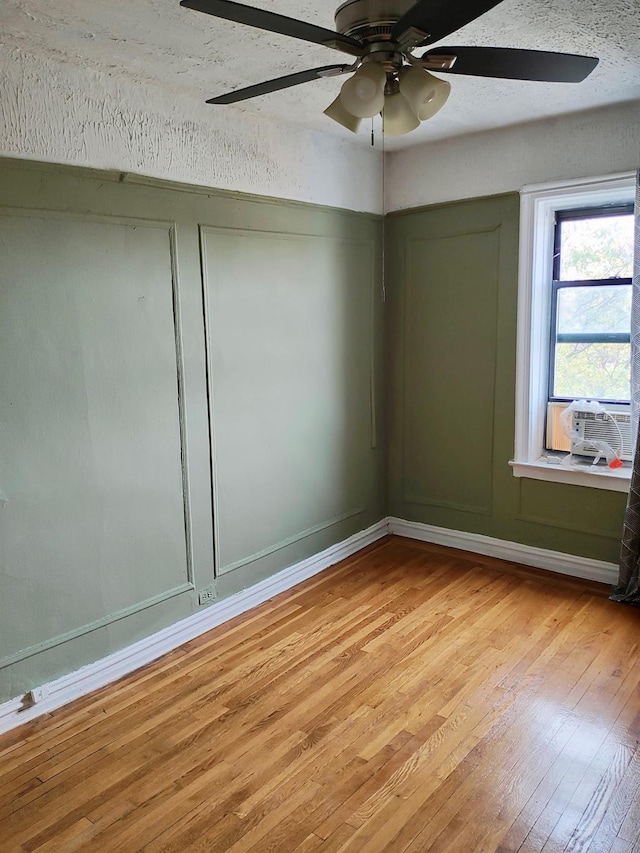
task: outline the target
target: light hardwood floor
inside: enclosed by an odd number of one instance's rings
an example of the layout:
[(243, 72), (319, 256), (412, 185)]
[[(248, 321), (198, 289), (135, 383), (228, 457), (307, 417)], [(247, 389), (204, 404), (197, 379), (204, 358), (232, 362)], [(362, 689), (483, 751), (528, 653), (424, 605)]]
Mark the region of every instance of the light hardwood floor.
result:
[(529, 853), (637, 853), (640, 849), (640, 611), (607, 601), (605, 588), (401, 539), (391, 537), (187, 645), (141, 671), (0, 739), (0, 851), (13, 851), (177, 851), (250, 851), (284, 853), (387, 851), (455, 853), (525, 851)]

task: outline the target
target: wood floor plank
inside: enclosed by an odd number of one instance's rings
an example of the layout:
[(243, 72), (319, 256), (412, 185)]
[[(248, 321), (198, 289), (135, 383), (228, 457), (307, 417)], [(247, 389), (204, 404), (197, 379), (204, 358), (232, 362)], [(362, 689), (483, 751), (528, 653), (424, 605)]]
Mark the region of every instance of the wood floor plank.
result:
[(389, 537), (110, 686), (0, 738), (0, 850), (21, 853), (242, 852), (310, 853), (637, 853), (640, 831), (640, 611), (610, 603), (599, 586), (440, 547)]

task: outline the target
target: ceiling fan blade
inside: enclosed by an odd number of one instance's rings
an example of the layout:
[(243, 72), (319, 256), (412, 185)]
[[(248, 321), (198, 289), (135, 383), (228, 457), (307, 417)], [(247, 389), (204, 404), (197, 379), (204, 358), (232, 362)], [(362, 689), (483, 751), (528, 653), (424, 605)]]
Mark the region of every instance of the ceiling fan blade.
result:
[(487, 12), (503, 0), (458, 0), (454, 3), (449, 0), (419, 0), (394, 26), (391, 34), (393, 39), (397, 40), (401, 38), (402, 34), (413, 28), (425, 34), (420, 41), (413, 41), (413, 45), (427, 45), (435, 42), (454, 32)]
[(457, 59), (451, 68), (441, 70), (451, 73), (489, 77), (550, 82), (580, 82), (586, 78), (598, 64), (598, 58), (570, 54), (519, 49), (488, 47), (438, 47), (427, 52), (426, 56), (455, 55)]
[(241, 89), (207, 100), (206, 103), (213, 104), (230, 104), (301, 84), (319, 78), (337, 76), (354, 69), (352, 65), (333, 65), (311, 69), (277, 78)]
[(348, 36), (301, 21), (267, 11), (226, 0), (182, 0), (179, 5), (214, 16), (261, 29), (328, 46), (356, 56), (362, 55), (363, 51), (362, 43)]

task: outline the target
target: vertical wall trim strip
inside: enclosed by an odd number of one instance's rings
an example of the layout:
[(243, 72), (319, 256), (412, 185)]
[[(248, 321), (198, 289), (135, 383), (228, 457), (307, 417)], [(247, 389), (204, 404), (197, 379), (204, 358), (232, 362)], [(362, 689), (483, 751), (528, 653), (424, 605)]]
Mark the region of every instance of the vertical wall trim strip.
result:
[(183, 500), (184, 523), (187, 575), (189, 583), (194, 587), (193, 550), (189, 474), (188, 464), (189, 460), (187, 437), (187, 417), (184, 396), (185, 385), (179, 286), (177, 235), (177, 226), (174, 222), (169, 230), (172, 286), (172, 295), (178, 402)]

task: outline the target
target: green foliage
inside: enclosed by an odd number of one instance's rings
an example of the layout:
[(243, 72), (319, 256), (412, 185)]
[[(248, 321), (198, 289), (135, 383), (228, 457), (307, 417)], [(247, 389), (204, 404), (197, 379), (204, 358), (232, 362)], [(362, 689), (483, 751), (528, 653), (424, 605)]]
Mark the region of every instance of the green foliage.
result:
[(631, 285), (622, 285), (574, 287), (562, 288), (558, 292), (557, 333), (629, 333), (631, 309)]
[(560, 280), (596, 279), (631, 276), (633, 265), (633, 215), (629, 215), (602, 217), (580, 220), (561, 222), (560, 271)]
[(576, 343), (574, 344), (557, 344), (556, 354), (554, 392), (555, 396), (574, 398), (630, 400), (630, 344), (602, 343), (592, 344)]

